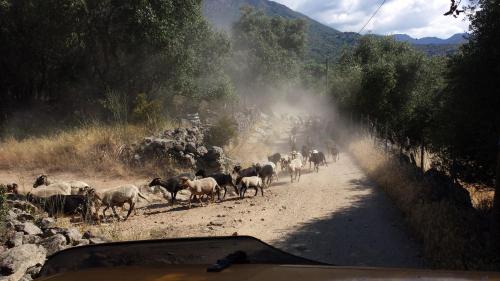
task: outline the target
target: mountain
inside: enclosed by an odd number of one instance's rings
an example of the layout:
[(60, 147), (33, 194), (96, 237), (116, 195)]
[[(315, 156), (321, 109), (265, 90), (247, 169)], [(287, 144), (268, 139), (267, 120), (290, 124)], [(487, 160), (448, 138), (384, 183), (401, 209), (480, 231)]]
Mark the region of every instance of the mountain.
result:
[(467, 42), (467, 33), (457, 33), (446, 39), (442, 39), (435, 37), (424, 37), (419, 39), (411, 37), (405, 34), (398, 34), (392, 35), (395, 39), (397, 41), (407, 42), (413, 45), (459, 45)]
[(241, 6), (248, 5), (263, 11), (266, 15), (273, 16), (281, 16), (285, 18), (296, 19), (302, 19), (306, 21), (308, 25), (307, 42), (307, 58), (317, 61), (325, 61), (326, 57), (334, 58), (338, 57), (342, 48), (347, 46), (352, 46), (360, 35), (352, 32), (342, 32), (322, 24), (300, 13), (294, 11), (284, 5), (272, 1), (264, 0), (203, 0), (203, 15), (217, 28), (230, 32), (232, 24), (238, 20)]
[[(360, 36), (359, 34), (352, 32), (342, 32), (331, 27), (322, 24), (301, 13), (292, 10), (284, 5), (268, 0), (203, 0), (203, 13), (207, 20), (217, 28), (225, 31), (230, 32), (232, 24), (239, 19), (241, 6), (247, 5), (263, 11), (266, 15), (273, 16), (281, 16), (285, 18), (296, 19), (302, 19), (306, 21), (308, 25), (307, 42), (307, 52), (306, 59), (318, 62), (324, 62), (327, 57), (333, 59), (338, 58), (342, 49), (352, 47)], [(405, 34), (398, 34), (392, 35), (396, 40), (410, 43), (417, 49), (431, 56), (438, 55), (446, 55), (454, 53), (457, 49), (459, 45), (467, 41), (464, 37), (466, 33), (456, 34), (447, 39), (441, 39), (434, 37), (428, 37), (417, 39), (411, 37)]]

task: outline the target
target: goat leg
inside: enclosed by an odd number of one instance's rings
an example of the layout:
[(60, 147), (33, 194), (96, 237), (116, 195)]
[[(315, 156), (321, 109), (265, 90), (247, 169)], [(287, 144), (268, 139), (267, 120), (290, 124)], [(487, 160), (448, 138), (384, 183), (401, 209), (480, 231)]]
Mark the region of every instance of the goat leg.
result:
[(133, 209), (135, 212), (135, 203), (129, 203), (129, 209), (127, 215), (124, 220), (127, 220), (130, 215)]
[(115, 206), (111, 206), (112, 210), (114, 214), (118, 219), (119, 220), (121, 220), (121, 217), (116, 213)]
[(240, 194), (238, 189), (237, 186), (231, 183), (231, 184), (235, 190), (236, 193), (239, 197)]

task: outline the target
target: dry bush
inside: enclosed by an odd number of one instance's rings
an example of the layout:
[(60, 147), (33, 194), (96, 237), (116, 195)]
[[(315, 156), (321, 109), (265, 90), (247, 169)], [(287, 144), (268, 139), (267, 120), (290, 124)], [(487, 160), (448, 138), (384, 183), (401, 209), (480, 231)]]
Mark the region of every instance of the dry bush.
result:
[(460, 208), (451, 202), (447, 201), (431, 201), (426, 195), (424, 183), (419, 179), (415, 177), (415, 173), (409, 167), (399, 164), (397, 160), (391, 159), (382, 151), (375, 148), (372, 140), (367, 138), (349, 143), (349, 149), (359, 164), (367, 173), (388, 195), (402, 212), (416, 237), (422, 242), (425, 257), (433, 267), (451, 269), (490, 269), (489, 263), (485, 253), (486, 246), (480, 230), (480, 219), (476, 212)]
[[(116, 126), (90, 125), (85, 127), (61, 132), (50, 136), (29, 138), (20, 141), (13, 138), (4, 139), (0, 144), (0, 169), (24, 170), (42, 169), (46, 172), (55, 172), (63, 170), (67, 172), (104, 172), (122, 175), (130, 171), (120, 158), (123, 147), (128, 144), (134, 143), (150, 133), (147, 128), (140, 126)], [(170, 124), (161, 124), (165, 129)]]

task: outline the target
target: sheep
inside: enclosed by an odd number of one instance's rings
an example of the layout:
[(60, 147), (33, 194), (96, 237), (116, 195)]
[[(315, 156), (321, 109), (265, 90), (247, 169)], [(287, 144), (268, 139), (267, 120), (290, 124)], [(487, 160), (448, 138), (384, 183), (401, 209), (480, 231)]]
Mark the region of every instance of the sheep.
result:
[(304, 162), (304, 158), (302, 154), (301, 153), (296, 151), (292, 151), (291, 156), (292, 161), (294, 159), (299, 159), (301, 162), (302, 163)]
[(44, 185), (48, 186), (52, 184), (61, 183), (67, 183), (70, 187), (71, 189), (70, 194), (73, 195), (78, 195), (80, 190), (90, 186), (86, 183), (81, 181), (72, 180), (68, 181), (59, 181), (53, 182), (49, 180), (47, 175), (41, 174), (43, 175), (38, 176), (35, 181), (32, 188), (36, 188), (42, 185)]
[(187, 177), (191, 179), (195, 178), (190, 174), (185, 173), (180, 175), (168, 178), (166, 181), (161, 180), (161, 178), (156, 178), (151, 181), (149, 185), (149, 187), (160, 186), (164, 188), (166, 190), (159, 189), (163, 194), (164, 198), (168, 198), (166, 197), (166, 193), (165, 190), (169, 192), (171, 196), (171, 200), (172, 206), (175, 202), (177, 193), (182, 189), (183, 189), (181, 185), (180, 177)]
[[(215, 179), (219, 187), (224, 188), (224, 193), (223, 198), (224, 200), (227, 192), (227, 187), (228, 185), (233, 187), (237, 195), (239, 195), (239, 192), (237, 186), (235, 185), (233, 177), (230, 174), (220, 173), (209, 174), (208, 176)], [(199, 176), (203, 177), (201, 178), (205, 178), (207, 177), (206, 173), (204, 170), (200, 170), (194, 175)], [(218, 190), (217, 195), (218, 195), (218, 199), (220, 202), (220, 193)]]
[(329, 143), (327, 146), (328, 151), (331, 155), (333, 161), (336, 162), (339, 158), (339, 151), (337, 145), (334, 143)]
[(120, 207), (127, 203), (129, 204), (129, 209), (127, 215), (124, 220), (128, 219), (139, 197), (140, 197), (148, 201), (148, 200), (144, 195), (140, 193), (138, 187), (131, 184), (125, 185), (113, 188), (103, 191), (100, 195), (96, 194), (97, 199), (101, 201), (102, 205), (106, 206), (103, 211), (103, 217), (106, 218), (106, 211), (110, 206), (115, 216), (120, 220), (120, 216), (116, 212), (115, 207), (118, 206)]
[(325, 154), (321, 151), (318, 152), (318, 153), (320, 161), (320, 164), (325, 166), (328, 167)]
[(269, 162), (264, 164), (258, 173), (258, 176), (261, 177), (265, 185), (268, 186), (270, 185), (272, 181), (272, 177), (275, 176), (278, 178), (276, 171), (276, 166), (273, 162)]
[(192, 200), (194, 196), (198, 195), (201, 206), (204, 206), (201, 200), (201, 196), (207, 194), (205, 195), (210, 195), (212, 203), (214, 200), (214, 193), (220, 188), (214, 178), (209, 177), (195, 180), (191, 180), (187, 177), (180, 177), (181, 182), (181, 186), (188, 189), (191, 193), (189, 200), (189, 209), (191, 206)]
[(287, 170), (288, 165), (290, 162), (290, 156), (286, 155), (283, 155), (281, 159), (280, 160), (281, 171), (283, 172), (286, 168)]
[(240, 165), (236, 165), (233, 169), (233, 174), (235, 174), (237, 175), (235, 184), (238, 185), (243, 177), (258, 176), (258, 172), (259, 172), (261, 168), (260, 164), (257, 164), (245, 169), (242, 169)]
[[(301, 160), (296, 158), (296, 159), (291, 160), (291, 161), (288, 165), (288, 169), (290, 174), (291, 180), (292, 183), (296, 178), (298, 183), (300, 180), (302, 164)], [(298, 179), (297, 177), (298, 175)]]
[(241, 185), (240, 196), (241, 200), (244, 196), (248, 187), (251, 187), (255, 188), (255, 197), (258, 193), (258, 187), (259, 189), (260, 187), (262, 196), (264, 196), (263, 193), (263, 182), (261, 178), (257, 176), (253, 176), (249, 177), (243, 177), (241, 181)]
[(60, 194), (61, 195), (71, 195), (71, 187), (69, 184), (62, 182), (58, 182), (60, 183), (54, 183), (44, 187), (45, 188), (38, 188), (38, 186), (34, 187), (35, 188), (29, 192), (32, 194), (38, 197), (47, 197)]
[(317, 150), (313, 150), (309, 155), (309, 170), (311, 170), (311, 164), (315, 165), (314, 166), (314, 171), (318, 172), (319, 170), (320, 158), (319, 154)]
[(303, 145), (301, 149), (301, 153), (304, 157), (304, 162), (307, 162), (308, 161), (309, 153), (309, 148), (305, 145)]

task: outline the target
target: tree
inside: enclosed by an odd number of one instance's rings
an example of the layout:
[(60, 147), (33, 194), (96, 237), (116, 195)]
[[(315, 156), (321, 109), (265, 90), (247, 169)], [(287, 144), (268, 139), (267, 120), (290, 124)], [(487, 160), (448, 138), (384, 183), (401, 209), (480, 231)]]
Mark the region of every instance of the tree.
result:
[[(48, 106), (52, 115), (72, 116), (75, 111), (97, 115), (96, 108), (101, 108), (102, 102), (110, 92), (124, 94), (130, 102), (140, 93), (145, 93), (149, 99), (161, 100), (167, 107), (173, 95), (182, 95), (198, 99), (206, 96), (222, 98), (232, 94), (232, 88), (223, 67), (230, 51), (230, 42), (225, 35), (215, 32), (202, 17), (200, 0), (161, 0), (155, 1), (133, 0), (122, 1), (102, 0), (49, 0), (45, 1), (25, 0), (0, 0), (0, 103), (0, 127), (11, 112)], [(129, 112), (133, 111), (133, 102), (126, 105)], [(56, 110), (56, 105), (60, 106), (62, 110)]]
[(267, 16), (261, 11), (257, 11), (250, 7), (245, 6), (241, 8), (241, 15), (239, 20), (233, 25), (233, 33), (234, 51), (232, 67), (233, 78), (237, 84), (244, 85), (244, 91), (250, 92), (254, 92), (258, 89), (263, 89), (270, 86), (280, 86), (285, 83), (296, 80), (298, 78), (301, 68), (301, 63), (305, 50), (306, 23), (302, 20), (297, 20), (285, 19), (281, 17), (271, 17)]

